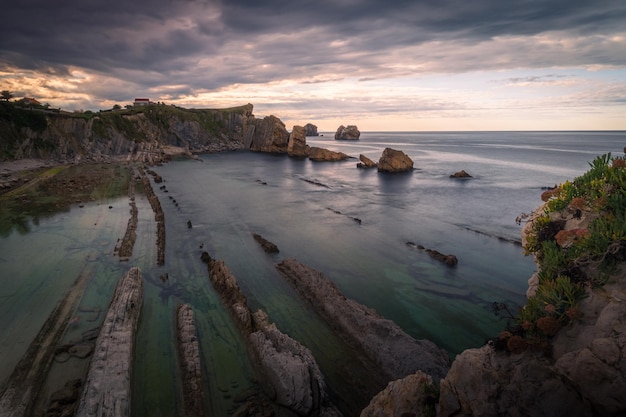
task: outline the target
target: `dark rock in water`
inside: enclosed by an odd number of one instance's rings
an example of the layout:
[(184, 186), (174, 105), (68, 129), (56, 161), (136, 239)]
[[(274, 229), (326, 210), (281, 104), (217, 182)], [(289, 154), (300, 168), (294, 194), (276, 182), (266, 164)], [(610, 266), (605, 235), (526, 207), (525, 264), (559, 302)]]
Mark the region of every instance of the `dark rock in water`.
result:
[(472, 176), (464, 170), (462, 170), (450, 175), (450, 178), (471, 178)]
[(454, 255), (446, 255), (438, 251), (430, 249), (426, 249), (425, 252), (432, 257), (432, 258), (442, 262), (450, 266), (454, 266), (458, 264), (458, 260), (456, 256)]
[(279, 253), (279, 250), (277, 246), (273, 243), (267, 240), (260, 235), (255, 233), (254, 232), (253, 237), (261, 246), (266, 253)]
[(188, 228), (192, 228), (192, 224), (190, 220), (188, 220), (187, 225)]
[[(203, 251), (201, 255), (201, 259), (203, 263), (209, 264), (210, 263), (212, 259), (208, 252), (204, 251)], [(201, 245), (201, 249), (202, 247), (204, 245)]]
[(326, 392), (326, 385), (322, 374), (311, 352), (304, 346), (279, 330), (274, 324), (270, 323), (266, 314), (260, 310), (253, 314), (249, 310), (245, 296), (241, 291), (234, 276), (223, 262), (211, 260), (207, 263), (211, 282), (218, 293), (223, 303), (230, 312), (248, 342), (263, 375), (261, 382), (269, 397), (277, 404), (290, 410), (300, 416), (317, 416), (340, 417), (340, 413), (330, 401)]
[(357, 127), (358, 126), (353, 125), (343, 126), (345, 125), (340, 125), (337, 130), (335, 134), (335, 140), (358, 140), (360, 137), (360, 132)]
[(160, 280), (163, 282), (167, 282), (169, 279), (169, 275), (167, 272), (165, 273), (160, 276)]
[(379, 160), (378, 165), (378, 172), (388, 172), (393, 173), (404, 172), (413, 170), (413, 162), (410, 157), (401, 151), (390, 148), (386, 148), (383, 152)]
[(277, 265), (277, 269), (302, 297), (351, 345), (357, 347), (377, 364), (380, 372), (392, 379), (399, 379), (420, 370), (432, 376), (436, 381), (445, 376), (449, 366), (449, 359), (447, 353), (428, 340), (417, 340), (408, 335), (392, 321), (379, 316), (376, 311), (347, 298), (339, 291), (337, 287), (320, 272), (304, 265), (293, 259), (288, 259)]
[(76, 403), (79, 398), (82, 381), (78, 379), (67, 381), (63, 388), (52, 393), (50, 397), (50, 404), (46, 412), (45, 416), (72, 416), (76, 407)]
[(309, 159), (316, 162), (335, 162), (345, 160), (351, 158), (346, 153), (340, 152), (331, 151), (327, 149), (318, 147), (310, 147), (308, 155)]
[(360, 168), (373, 168), (377, 167), (377, 163), (376, 163), (366, 156), (362, 154), (360, 154), (358, 159), (362, 162), (357, 163), (357, 167)]
[(188, 417), (200, 417), (205, 416), (205, 403), (202, 379), (202, 371), (200, 359), (200, 350), (196, 332), (196, 326), (193, 311), (188, 304), (178, 305), (176, 312), (177, 345), (180, 362), (184, 413), (181, 414)]

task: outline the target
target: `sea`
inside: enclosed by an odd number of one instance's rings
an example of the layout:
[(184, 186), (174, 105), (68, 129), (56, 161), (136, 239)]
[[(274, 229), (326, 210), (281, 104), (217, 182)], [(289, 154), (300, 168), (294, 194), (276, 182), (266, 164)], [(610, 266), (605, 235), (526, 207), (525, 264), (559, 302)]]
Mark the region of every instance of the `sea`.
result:
[[(513, 314), (524, 304), (527, 282), (536, 268), (532, 258), (524, 254), (517, 217), (540, 208), (542, 191), (583, 174), (593, 159), (606, 153), (623, 157), (626, 131), (540, 131), (536, 132), (363, 132), (358, 141), (336, 141), (332, 131), (306, 139), (309, 145), (344, 152), (353, 158), (340, 162), (316, 162), (279, 155), (238, 151), (201, 155), (199, 160), (180, 159), (153, 168), (165, 182), (153, 185), (165, 214), (166, 244), (165, 265), (156, 266), (156, 224), (148, 201), (140, 194), (136, 200), (140, 215), (134, 252), (128, 263), (112, 255), (117, 241), (123, 237), (129, 215), (129, 198), (125, 196), (73, 206), (70, 210), (24, 221), (0, 230), (0, 381), (5, 382), (56, 304), (80, 275), (89, 276), (82, 299), (64, 337), (64, 343), (78, 343), (101, 322), (118, 279), (132, 266), (140, 266), (144, 277), (144, 303), (138, 332), (133, 378), (132, 406), (134, 415), (173, 416), (181, 403), (173, 322), (176, 305), (189, 302), (195, 312), (210, 415), (232, 415), (246, 393), (259, 387), (257, 375), (242, 338), (209, 282), (206, 266), (199, 259), (203, 251), (224, 262), (235, 275), (251, 309), (263, 309), (278, 328), (309, 348), (319, 363), (333, 397), (347, 415), (354, 414), (369, 401), (352, 393), (345, 369), (359, 367), (350, 348), (297, 296), (274, 267), (285, 258), (293, 258), (324, 273), (345, 296), (372, 308), (416, 338), (429, 339), (447, 351), (451, 358), (466, 349), (480, 347), (506, 327), (507, 318), (493, 314), (493, 302), (505, 303)], [(360, 153), (377, 162), (386, 147), (404, 151), (414, 162), (413, 172), (390, 174), (356, 167)], [(81, 377), (89, 358), (56, 357), (45, 390), (52, 392), (71, 376)], [(451, 267), (430, 257), (421, 247), (457, 256), (458, 264)], [(267, 255), (251, 236), (256, 232), (277, 245), (280, 253)], [(462, 169), (472, 176), (466, 179), (449, 178)]]

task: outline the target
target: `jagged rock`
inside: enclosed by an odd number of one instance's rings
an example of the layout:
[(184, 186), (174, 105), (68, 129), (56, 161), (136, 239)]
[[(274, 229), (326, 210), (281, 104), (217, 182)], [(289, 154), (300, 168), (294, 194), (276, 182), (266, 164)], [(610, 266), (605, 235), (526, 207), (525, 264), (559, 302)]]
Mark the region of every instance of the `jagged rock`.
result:
[(234, 276), (222, 261), (216, 261), (203, 254), (203, 260), (207, 260), (211, 281), (223, 302), (232, 314), (249, 343), (264, 376), (261, 381), (270, 398), (277, 404), (303, 416), (317, 415), (331, 417), (340, 417), (340, 413), (330, 401), (326, 392), (326, 386), (321, 372), (311, 352), (301, 344), (279, 330), (275, 325), (270, 323), (266, 314), (260, 310), (253, 314), (249, 310), (245, 296), (241, 291)]
[(205, 416), (205, 406), (204, 391), (202, 381), (202, 375), (199, 344), (197, 338), (195, 321), (193, 311), (188, 304), (182, 304), (177, 307), (176, 315), (177, 341), (178, 354), (180, 361), (183, 401), (184, 412), (181, 414), (187, 417), (198, 417)]
[(345, 125), (340, 125), (337, 130), (335, 134), (335, 140), (358, 140), (360, 137), (360, 132), (357, 127), (358, 126), (353, 125), (343, 126)]
[(288, 155), (292, 157), (306, 157), (308, 152), (308, 147), (306, 144), (306, 132), (304, 127), (300, 126), (293, 126), (292, 132), (289, 137), (287, 151)]
[(357, 163), (357, 167), (360, 168), (373, 168), (377, 167), (377, 163), (376, 163), (366, 156), (362, 154), (360, 154), (358, 159), (362, 162)]
[(307, 123), (304, 127), (306, 131), (306, 136), (319, 136), (318, 129), (316, 125), (309, 123)]
[(383, 152), (379, 160), (378, 165), (378, 172), (390, 172), (392, 173), (409, 171), (413, 170), (413, 162), (410, 157), (403, 152), (398, 150), (393, 149), (388, 147)]
[(403, 416), (426, 417), (434, 416), (437, 399), (437, 387), (433, 382), (432, 377), (420, 371), (416, 373), (408, 376), (400, 380), (396, 380), (389, 383), (387, 387), (373, 398), (365, 409), (361, 412), (360, 417), (396, 417)]
[(135, 336), (143, 299), (143, 285), (141, 272), (139, 268), (133, 266), (119, 281), (114, 295), (99, 333), (80, 402), (76, 412), (76, 417), (101, 416), (107, 414), (123, 416), (129, 416), (131, 408), (131, 382)]
[(283, 122), (275, 116), (271, 115), (261, 119), (248, 119), (246, 126), (244, 141), (245, 148), (255, 151), (274, 153), (286, 153), (289, 141), (289, 134)]
[(311, 147), (308, 156), (310, 160), (318, 162), (324, 162), (322, 161), (332, 162), (341, 161), (349, 158), (349, 156), (342, 152), (337, 152), (328, 150), (328, 149), (316, 147)]
[(253, 237), (261, 246), (266, 253), (279, 253), (279, 250), (277, 246), (273, 243), (267, 240), (260, 235), (255, 233), (254, 232)]
[(398, 379), (421, 370), (429, 374), (437, 381), (446, 374), (449, 364), (448, 354), (428, 340), (416, 340), (407, 334), (393, 322), (378, 315), (376, 311), (343, 296), (336, 286), (320, 272), (304, 265), (293, 259), (288, 259), (278, 264), (277, 268), (285, 278), (296, 290), (326, 321), (332, 325), (349, 344), (357, 347), (367, 355), (380, 367), (380, 371), (392, 379)]
[(450, 175), (450, 178), (471, 178), (472, 176), (464, 170), (460, 170), (462, 171), (454, 172), (456, 173)]

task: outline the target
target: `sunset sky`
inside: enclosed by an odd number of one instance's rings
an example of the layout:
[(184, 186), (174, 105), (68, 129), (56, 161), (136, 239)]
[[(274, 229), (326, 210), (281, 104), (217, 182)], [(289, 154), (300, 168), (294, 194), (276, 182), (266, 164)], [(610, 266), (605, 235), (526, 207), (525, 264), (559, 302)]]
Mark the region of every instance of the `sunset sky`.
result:
[(218, 108), (253, 103), (257, 118), (273, 114), (283, 120), (289, 129), (296, 124), (315, 123), (321, 131), (333, 131), (341, 124), (356, 124), (360, 130), (626, 130), (626, 0), (386, 0), (247, 1), (243, 0), (99, 0), (23, 0), (3, 3), (0, 30), (0, 90), (10, 90), (16, 98), (27, 96), (66, 110), (98, 110), (131, 103), (136, 96), (186, 107)]

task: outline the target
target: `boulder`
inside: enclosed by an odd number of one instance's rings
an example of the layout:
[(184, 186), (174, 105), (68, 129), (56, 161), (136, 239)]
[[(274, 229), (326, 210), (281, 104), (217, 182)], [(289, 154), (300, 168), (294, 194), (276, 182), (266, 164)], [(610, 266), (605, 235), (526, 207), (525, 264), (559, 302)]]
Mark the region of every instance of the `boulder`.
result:
[(340, 152), (331, 151), (327, 149), (323, 148), (315, 147), (311, 147), (308, 156), (310, 160), (318, 162), (325, 162), (323, 161), (332, 162), (340, 161), (350, 158), (347, 154)]
[(304, 127), (300, 126), (293, 126), (292, 132), (289, 137), (287, 151), (288, 155), (292, 157), (306, 157), (308, 152), (308, 147), (306, 144), (306, 131)]
[(376, 163), (366, 156), (360, 153), (359, 158), (360, 162), (356, 164), (358, 168), (372, 168), (377, 167), (377, 163)]
[(338, 128), (335, 134), (335, 140), (358, 140), (360, 136), (360, 132), (356, 125), (350, 125), (346, 126), (342, 125), (338, 127)]
[(306, 136), (319, 136), (318, 130), (317, 126), (310, 123), (307, 123), (304, 127), (306, 131)]
[(400, 380), (396, 380), (389, 383), (385, 389), (376, 395), (365, 409), (361, 412), (360, 417), (393, 417), (404, 416), (425, 417), (434, 416), (437, 398), (437, 388), (430, 376), (420, 371), (408, 376)]
[(450, 178), (471, 178), (472, 176), (464, 170), (460, 170), (462, 171), (454, 172), (456, 173), (450, 175)]
[(413, 170), (413, 162), (410, 157), (403, 152), (398, 150), (393, 149), (388, 147), (383, 152), (379, 160), (378, 165), (378, 172), (388, 172), (393, 173), (400, 172), (404, 172)]

